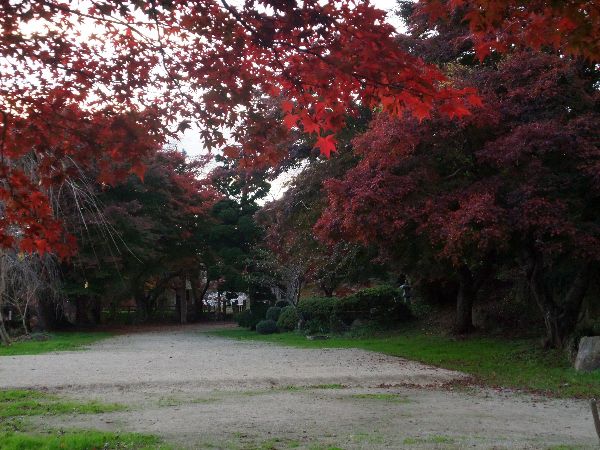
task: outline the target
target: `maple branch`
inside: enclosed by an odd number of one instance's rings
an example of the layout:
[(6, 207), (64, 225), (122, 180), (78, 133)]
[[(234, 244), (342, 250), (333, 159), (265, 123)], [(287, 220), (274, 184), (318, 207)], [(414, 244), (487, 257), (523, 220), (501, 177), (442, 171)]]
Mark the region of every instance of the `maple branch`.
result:
[[(91, 14), (75, 9), (70, 8), (63, 4), (56, 4), (48, 0), (42, 0), (42, 3), (52, 9), (65, 13), (67, 13), (86, 18), (122, 26), (137, 34), (148, 42), (152, 42), (152, 40), (133, 25), (117, 18), (102, 13), (98, 4), (92, 0), (91, 2), (101, 13), (100, 16)], [(150, 23), (139, 22), (136, 24), (150, 26)]]
[(5, 161), (4, 156), (4, 152), (6, 139), (8, 128), (8, 115), (4, 110), (0, 110), (0, 112), (2, 115), (2, 133), (0, 139), (0, 161), (4, 166)]

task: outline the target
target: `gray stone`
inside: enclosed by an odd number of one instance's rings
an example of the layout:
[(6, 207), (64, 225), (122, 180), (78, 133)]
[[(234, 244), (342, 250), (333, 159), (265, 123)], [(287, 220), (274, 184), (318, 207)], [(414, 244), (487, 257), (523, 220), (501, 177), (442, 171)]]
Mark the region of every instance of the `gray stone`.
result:
[(600, 369), (600, 336), (589, 336), (585, 337), (582, 337), (579, 343), (578, 353), (575, 362), (575, 370), (580, 371), (587, 372)]

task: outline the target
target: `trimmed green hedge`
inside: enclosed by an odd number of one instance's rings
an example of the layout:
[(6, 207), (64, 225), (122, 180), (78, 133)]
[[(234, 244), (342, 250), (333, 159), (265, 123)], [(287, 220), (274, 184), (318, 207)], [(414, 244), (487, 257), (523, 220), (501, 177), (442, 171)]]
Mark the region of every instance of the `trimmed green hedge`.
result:
[(411, 318), (411, 313), (409, 307), (403, 302), (401, 290), (388, 286), (384, 285), (371, 288), (363, 289), (349, 296), (337, 299), (334, 305), (333, 315), (348, 325), (357, 319), (366, 320), (371, 320), (382, 324), (401, 321), (405, 321)]
[(354, 320), (358, 319), (383, 324), (406, 321), (412, 317), (409, 307), (403, 302), (402, 295), (400, 290), (390, 286), (383, 285), (371, 288), (364, 289), (346, 297), (335, 298), (321, 297), (313, 297), (301, 299), (298, 305), (298, 313), (303, 322), (303, 328), (310, 333), (325, 332), (332, 330), (337, 331), (350, 326)]

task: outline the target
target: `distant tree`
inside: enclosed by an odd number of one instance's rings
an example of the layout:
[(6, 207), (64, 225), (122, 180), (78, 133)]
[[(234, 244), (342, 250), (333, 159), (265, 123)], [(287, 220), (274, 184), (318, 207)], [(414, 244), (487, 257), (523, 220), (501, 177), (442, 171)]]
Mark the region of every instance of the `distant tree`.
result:
[(143, 161), (147, 168), (143, 183), (134, 175), (113, 187), (105, 188), (92, 184), (75, 191), (70, 215), (72, 228), (80, 243), (80, 250), (76, 258), (65, 264), (65, 293), (78, 303), (79, 321), (98, 321), (100, 308), (107, 301), (116, 307), (120, 301), (134, 297), (139, 321), (144, 321), (156, 306), (156, 301), (174, 278), (189, 279), (197, 283), (206, 249), (202, 234), (210, 221), (209, 211), (218, 196), (198, 171), (205, 165), (199, 161), (187, 161), (185, 154), (175, 151), (162, 151)]
[(259, 221), (265, 227), (266, 233), (264, 245), (271, 255), (271, 262), (268, 271), (273, 274), (271, 281), (271, 289), (279, 300), (284, 300), (292, 304), (297, 303), (301, 288), (310, 283), (319, 289), (327, 296), (331, 296), (338, 285), (344, 281), (351, 282), (367, 281), (370, 276), (382, 275), (381, 268), (370, 260), (375, 256), (372, 248), (341, 240), (327, 246), (318, 240), (313, 228), (327, 203), (323, 184), (327, 179), (341, 177), (357, 163), (357, 158), (352, 154), (350, 142), (353, 137), (365, 130), (371, 115), (368, 110), (363, 110), (362, 116), (358, 119), (350, 120), (344, 130), (339, 133), (339, 138), (344, 147), (335, 158), (328, 160), (308, 158), (303, 161), (304, 167), (289, 183), (287, 190), (281, 198), (265, 205), (258, 214)]
[(215, 188), (223, 197), (211, 208), (212, 225), (204, 230), (208, 251), (206, 260), (208, 279), (216, 282), (219, 292), (232, 294), (251, 291), (250, 275), (251, 265), (250, 259), (255, 245), (263, 237), (263, 232), (254, 217), (259, 208), (258, 202), (269, 192), (270, 186), (265, 171), (246, 168), (240, 165), (241, 160), (237, 158), (218, 157), (219, 166), (212, 171), (210, 177)]

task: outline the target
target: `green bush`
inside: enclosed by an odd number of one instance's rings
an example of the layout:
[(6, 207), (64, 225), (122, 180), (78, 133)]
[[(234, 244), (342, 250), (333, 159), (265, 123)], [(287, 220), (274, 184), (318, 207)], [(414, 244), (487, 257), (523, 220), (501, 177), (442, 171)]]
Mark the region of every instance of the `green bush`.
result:
[(271, 320), (277, 322), (281, 313), (282, 308), (275, 306), (267, 309), (266, 314), (266, 318), (267, 320)]
[(256, 331), (260, 334), (272, 334), (277, 332), (278, 331), (277, 324), (275, 321), (271, 320), (261, 320), (256, 326)]
[(352, 295), (343, 298), (339, 298), (334, 304), (332, 315), (347, 324), (351, 324), (355, 319), (368, 320), (372, 320), (379, 323), (386, 323), (403, 321), (407, 320), (412, 316), (408, 307), (403, 301), (401, 291), (390, 286), (385, 285), (361, 290)]
[(299, 316), (297, 311), (295, 307), (290, 305), (282, 308), (281, 313), (277, 322), (277, 326), (280, 331), (291, 331), (295, 329), (297, 325), (299, 320)]
[(252, 314), (250, 310), (245, 310), (235, 315), (234, 314), (234, 319), (237, 324), (241, 327), (250, 328), (251, 324), (252, 316)]
[(357, 319), (366, 320), (370, 320), (370, 306), (355, 295), (349, 295), (349, 296), (337, 299), (333, 308), (332, 314), (336, 319), (341, 321), (346, 324), (352, 324), (353, 321)]
[(308, 333), (321, 332), (326, 332), (330, 330), (330, 322), (333, 312), (334, 305), (337, 300), (334, 298), (322, 297), (302, 298), (297, 307), (299, 316), (304, 322), (304, 328), (310, 332)]
[(340, 298), (317, 297), (301, 299), (297, 309), (300, 317), (303, 322), (303, 328), (310, 333), (326, 332), (331, 331), (339, 332), (348, 330), (349, 326), (357, 319), (368, 321), (384, 325), (408, 320), (412, 317), (409, 307), (403, 302), (401, 291), (386, 285), (364, 289), (346, 297)]
[(254, 330), (259, 322), (265, 318), (266, 313), (268, 306), (263, 303), (255, 302), (257, 303), (252, 304), (251, 309), (243, 311), (235, 316), (234, 318), (238, 325), (242, 327), (249, 328), (250, 330)]

